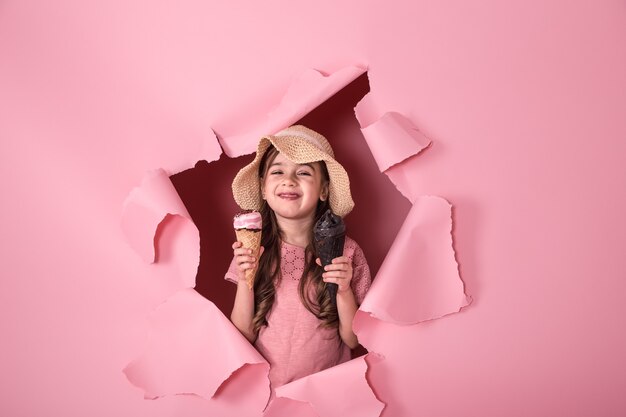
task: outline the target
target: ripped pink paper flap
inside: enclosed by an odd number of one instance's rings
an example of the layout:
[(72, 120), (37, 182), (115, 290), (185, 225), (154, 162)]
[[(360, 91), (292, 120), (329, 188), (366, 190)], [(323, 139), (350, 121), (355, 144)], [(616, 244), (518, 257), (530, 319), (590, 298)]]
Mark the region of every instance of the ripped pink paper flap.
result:
[(423, 321), (437, 318), (459, 310), (469, 303), (464, 293), (463, 283), (460, 279), (452, 245), (451, 227), (452, 229), (451, 206), (444, 198), (433, 196), (423, 196), (416, 199), (411, 210), (392, 245), (369, 291), (360, 307), (361, 311), (368, 312), (378, 319), (399, 324), (413, 324)]
[(146, 173), (140, 185), (132, 190), (123, 205), (121, 225), (123, 231), (130, 246), (147, 262), (152, 263), (155, 259), (155, 242), (158, 225), (163, 221), (167, 214), (179, 215), (191, 221), (191, 217), (177, 193), (167, 173), (162, 169), (156, 169)]
[[(277, 388), (276, 393), (277, 397), (284, 397), (303, 402), (310, 403), (312, 407), (319, 416), (330, 417), (378, 417), (384, 408), (384, 404), (377, 399), (367, 381), (366, 374), (368, 367), (366, 356), (371, 358), (372, 354), (368, 354), (331, 368), (292, 382)], [(267, 413), (269, 417), (287, 416), (277, 411), (271, 414)]]
[(374, 118), (376, 104), (372, 94), (368, 93), (355, 107), (355, 114), (361, 127), (361, 131), (372, 153), (380, 171), (384, 172), (394, 165), (399, 163), (412, 156), (417, 154), (430, 145), (431, 141), (426, 137), (413, 125), (411, 121), (398, 112), (386, 112), (379, 118)]
[(286, 92), (279, 103), (267, 113), (267, 118), (265, 122), (241, 134), (222, 139), (222, 145), (226, 154), (230, 157), (235, 157), (255, 152), (259, 140), (262, 136), (275, 133), (293, 124), (365, 72), (366, 68), (355, 66), (348, 66), (328, 75), (324, 75), (317, 70), (309, 69), (298, 75), (290, 84)]
[[(396, 176), (390, 178), (401, 192), (412, 201), (413, 206), (388, 252), (360, 309), (371, 314), (378, 319), (399, 324), (413, 324), (458, 311), (468, 303), (459, 274), (452, 243), (452, 228), (451, 205), (442, 198), (434, 196), (413, 197), (408, 191), (408, 187), (399, 187), (395, 179), (403, 175), (414, 181), (418, 162), (413, 162), (419, 153), (432, 143), (407, 118), (397, 112), (385, 112), (380, 118), (376, 117), (379, 112), (374, 94), (368, 93), (356, 106), (355, 113), (364, 136), (381, 172), (388, 174), (393, 170)], [(403, 171), (409, 162), (414, 164)]]
[(425, 148), (430, 145), (431, 141), (412, 125), (412, 123), (401, 114), (394, 112), (387, 112), (379, 120), (361, 130), (373, 154), (380, 171), (383, 172), (387, 170), (392, 166), (418, 153)]
[[(122, 216), (122, 227), (129, 242), (139, 253), (143, 252), (145, 262), (155, 261), (155, 276), (164, 271), (173, 295), (157, 308), (151, 320), (151, 336), (148, 349), (127, 366), (124, 371), (130, 381), (145, 391), (146, 398), (155, 398), (165, 395), (192, 393), (209, 399), (223, 383), (245, 384), (245, 374), (230, 376), (245, 365), (263, 366), (269, 395), (268, 364), (213, 303), (193, 290), (199, 262), (199, 233), (165, 170), (158, 169), (147, 173), (140, 186), (134, 189), (126, 200)], [(161, 229), (166, 229), (166, 235), (159, 237)], [(155, 259), (156, 250), (160, 250), (160, 256)]]
[[(167, 395), (186, 393), (193, 393), (208, 399), (212, 397), (218, 389), (231, 375), (245, 364), (264, 367), (268, 371), (269, 365), (222, 313), (209, 301), (192, 289), (186, 289), (178, 292), (157, 308), (151, 318), (151, 332), (148, 347), (142, 355), (130, 363), (124, 370), (130, 382), (144, 390), (146, 398), (155, 398)], [(245, 384), (245, 380), (238, 381)]]

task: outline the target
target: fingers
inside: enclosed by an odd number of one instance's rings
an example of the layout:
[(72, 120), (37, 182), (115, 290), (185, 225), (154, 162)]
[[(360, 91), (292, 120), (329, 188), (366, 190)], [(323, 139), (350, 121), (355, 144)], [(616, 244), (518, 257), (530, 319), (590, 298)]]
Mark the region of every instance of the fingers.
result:
[[(339, 271), (329, 271), (325, 272), (322, 274), (322, 278), (326, 281), (326, 279), (337, 279), (341, 280), (351, 278), (352, 274), (351, 271), (345, 271), (341, 270)], [(334, 282), (332, 281), (327, 281), (330, 282)]]
[(237, 256), (248, 255), (252, 255), (253, 251), (251, 249), (247, 248), (238, 248), (234, 250), (234, 255)]
[(240, 265), (244, 263), (254, 263), (256, 262), (256, 258), (252, 256), (243, 255), (239, 255), (236, 260), (237, 265)]
[[(323, 281), (327, 283), (333, 283), (338, 285), (340, 292), (349, 288), (353, 273), (351, 261), (348, 257), (342, 256), (340, 257), (334, 258), (331, 264), (324, 266), (324, 271), (322, 275)], [(321, 266), (321, 263), (317, 264)]]
[[(258, 267), (258, 259), (253, 254), (252, 249), (242, 247), (242, 242), (234, 242), (232, 246), (234, 254), (236, 258), (235, 262), (238, 268), (243, 271), (254, 268)], [(259, 258), (264, 251), (264, 247), (261, 245), (259, 252)]]
[(345, 256), (341, 256), (341, 257), (334, 258), (332, 261), (332, 264), (345, 263), (349, 264), (350, 263), (350, 259), (349, 258)]
[(258, 266), (258, 260), (261, 256), (264, 251), (264, 247), (261, 246), (259, 252), (258, 258), (253, 255), (252, 250), (245, 248), (240, 249), (243, 251), (238, 257), (238, 263), (249, 265), (244, 269), (249, 269), (254, 268)]
[[(339, 264), (341, 263), (350, 264), (351, 262), (349, 258), (344, 256), (339, 257), (335, 258), (332, 260), (332, 264)], [(314, 261), (318, 264), (316, 265), (322, 266), (322, 263), (320, 258), (319, 257)]]
[[(252, 254), (252, 249), (248, 248), (242, 247), (242, 242), (234, 242), (232, 246), (234, 250), (234, 255), (238, 256), (239, 255)], [(264, 247), (260, 246), (259, 257), (264, 251)]]
[(338, 286), (338, 290), (343, 292), (349, 288), (350, 288), (351, 278), (345, 277), (323, 277), (323, 281), (326, 283), (330, 283), (337, 284)]
[(338, 257), (333, 259), (332, 263), (325, 266), (324, 269), (326, 271), (347, 271), (352, 269), (351, 262), (349, 258), (345, 257), (341, 256), (343, 257)]

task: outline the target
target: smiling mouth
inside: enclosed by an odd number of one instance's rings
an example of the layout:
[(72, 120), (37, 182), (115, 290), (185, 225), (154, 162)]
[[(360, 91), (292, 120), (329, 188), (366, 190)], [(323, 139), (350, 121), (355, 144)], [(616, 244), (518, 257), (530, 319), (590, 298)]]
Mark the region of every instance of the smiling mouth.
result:
[(281, 193), (277, 195), (282, 199), (293, 200), (294, 200), (300, 197), (300, 195), (295, 193)]

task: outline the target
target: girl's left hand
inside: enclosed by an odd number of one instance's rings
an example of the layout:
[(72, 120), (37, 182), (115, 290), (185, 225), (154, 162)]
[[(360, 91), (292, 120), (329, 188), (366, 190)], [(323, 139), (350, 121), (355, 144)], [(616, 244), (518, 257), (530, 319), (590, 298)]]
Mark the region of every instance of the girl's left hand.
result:
[[(348, 257), (342, 256), (333, 259), (331, 264), (324, 267), (324, 272), (322, 275), (324, 282), (338, 284), (338, 292), (342, 292), (351, 288), (350, 283), (353, 276), (353, 270), (351, 261)], [(321, 266), (321, 261), (318, 257), (315, 262)]]

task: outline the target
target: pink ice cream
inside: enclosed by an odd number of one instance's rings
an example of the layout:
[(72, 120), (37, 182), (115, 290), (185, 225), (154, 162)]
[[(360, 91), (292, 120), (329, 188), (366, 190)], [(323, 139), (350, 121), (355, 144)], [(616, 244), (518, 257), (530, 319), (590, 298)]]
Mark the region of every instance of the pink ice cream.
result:
[[(260, 213), (256, 211), (247, 211), (235, 215), (233, 222), (238, 241), (242, 242), (243, 247), (253, 250), (252, 251), (251, 255), (258, 259), (260, 255), (260, 250), (262, 230), (262, 218)], [(257, 268), (245, 270), (245, 276), (248, 288), (252, 289), (254, 284), (254, 279), (256, 274)]]
[(262, 218), (260, 213), (256, 211), (252, 211), (250, 212), (245, 212), (237, 214), (234, 218), (234, 229), (262, 230)]

